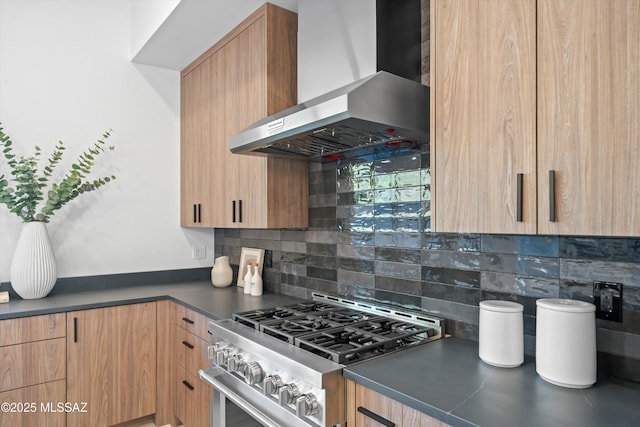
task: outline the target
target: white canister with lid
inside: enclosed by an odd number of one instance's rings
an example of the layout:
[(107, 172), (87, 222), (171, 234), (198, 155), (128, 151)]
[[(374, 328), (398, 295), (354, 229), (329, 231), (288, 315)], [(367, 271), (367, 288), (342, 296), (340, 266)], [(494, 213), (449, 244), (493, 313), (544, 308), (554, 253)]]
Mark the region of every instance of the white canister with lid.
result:
[(587, 302), (568, 299), (549, 299), (537, 299), (536, 326), (536, 370), (540, 377), (546, 381), (559, 386), (571, 388), (588, 388), (596, 382), (597, 372), (595, 325), (595, 306)]
[(494, 366), (510, 368), (520, 366), (524, 360), (523, 306), (518, 303), (508, 301), (493, 300), (489, 301), (482, 301), (478, 304), (480, 308), (479, 319), (479, 357), (486, 363)]

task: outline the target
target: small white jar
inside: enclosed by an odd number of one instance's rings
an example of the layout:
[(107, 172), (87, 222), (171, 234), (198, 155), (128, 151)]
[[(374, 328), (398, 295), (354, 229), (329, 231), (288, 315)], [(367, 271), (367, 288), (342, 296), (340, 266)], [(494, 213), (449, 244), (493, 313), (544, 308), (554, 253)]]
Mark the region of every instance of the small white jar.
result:
[(509, 368), (520, 366), (524, 360), (523, 306), (519, 303), (497, 300), (482, 301), (478, 304), (480, 308), (479, 319), (479, 356), (484, 362), (493, 366)]
[(548, 382), (559, 386), (571, 388), (588, 388), (596, 382), (597, 372), (595, 313), (595, 306), (588, 302), (566, 299), (539, 299), (535, 302), (537, 306), (536, 319), (536, 370), (540, 377)]

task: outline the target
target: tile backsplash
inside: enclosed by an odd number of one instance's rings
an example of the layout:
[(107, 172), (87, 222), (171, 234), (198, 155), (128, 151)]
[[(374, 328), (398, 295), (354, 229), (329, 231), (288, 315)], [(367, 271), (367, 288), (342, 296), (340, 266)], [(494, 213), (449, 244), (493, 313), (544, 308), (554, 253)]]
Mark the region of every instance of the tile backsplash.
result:
[(640, 382), (640, 238), (616, 238), (430, 233), (430, 176), (428, 146), (394, 149), (385, 147), (358, 151), (341, 160), (310, 164), (309, 175), (310, 227), (304, 230), (217, 229), (215, 234), (216, 256), (229, 255), (237, 270), (241, 247), (254, 247), (272, 250), (274, 265), (265, 268), (263, 275), (265, 289), (308, 299), (312, 290), (425, 311), (446, 319), (446, 331), (451, 335), (474, 340), (478, 339), (479, 301), (487, 299), (511, 300), (523, 304), (525, 316), (525, 352), (535, 354), (535, 301), (539, 298), (572, 298), (592, 302), (592, 281), (599, 280), (622, 282), (624, 286), (624, 303), (623, 324), (597, 320), (598, 365), (604, 371)]

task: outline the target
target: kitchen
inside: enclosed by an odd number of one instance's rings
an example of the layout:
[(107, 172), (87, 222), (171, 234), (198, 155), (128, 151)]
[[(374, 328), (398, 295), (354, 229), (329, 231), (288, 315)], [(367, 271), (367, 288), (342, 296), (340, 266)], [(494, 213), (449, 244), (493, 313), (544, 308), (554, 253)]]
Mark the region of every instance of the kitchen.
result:
[[(178, 71), (129, 61), (161, 23), (163, 18), (144, 30), (133, 26), (140, 5), (156, 3), (171, 9), (175, 2), (140, 2), (138, 10), (125, 2), (16, 2), (0, 1), (0, 120), (17, 143), (33, 141), (44, 146), (61, 138), (78, 148), (111, 127), (116, 151), (110, 155), (108, 167), (119, 178), (97, 198), (90, 196), (58, 214), (48, 226), (57, 253), (60, 284), (81, 285), (71, 278), (110, 276), (110, 281), (95, 279), (100, 287), (118, 286), (118, 276), (133, 273), (129, 280), (149, 284), (166, 281), (171, 272), (192, 270), (195, 278), (205, 278), (215, 256), (228, 255), (237, 266), (241, 246), (272, 250), (273, 265), (264, 269), (265, 289), (307, 299), (311, 290), (380, 301), (434, 312), (447, 319), (447, 333), (459, 338), (478, 339), (478, 301), (486, 299), (511, 299), (525, 305), (525, 352), (534, 354), (535, 300), (541, 297), (590, 297), (588, 286), (593, 280), (624, 282), (624, 323), (598, 321), (599, 365), (636, 381), (638, 352), (637, 289), (637, 238), (546, 234), (536, 235), (489, 233), (467, 234), (425, 232), (424, 206), (427, 199), (419, 195), (418, 210), (376, 217), (376, 204), (356, 204), (347, 173), (354, 169), (339, 169), (336, 164), (309, 164), (309, 230), (284, 230), (180, 228), (179, 207), (180, 92)], [(310, 61), (318, 49), (303, 49), (305, 19), (320, 18), (323, 10), (313, 9), (313, 2), (299, 1), (299, 64), (313, 63), (313, 72), (299, 70), (298, 78), (322, 75), (339, 86), (374, 72), (375, 63), (357, 63), (346, 71), (337, 69), (340, 61)], [(21, 224), (4, 210), (1, 216), (0, 281), (9, 283), (9, 267)], [(426, 156), (390, 158), (393, 167), (425, 175)], [(298, 81), (298, 100), (308, 99), (327, 90), (316, 77), (310, 82)], [(368, 30), (351, 26), (350, 38), (356, 47), (375, 36)], [(365, 161), (358, 171), (365, 179), (386, 166)], [(206, 246), (205, 259), (194, 260), (191, 250), (196, 246)], [(354, 2), (363, 20), (368, 2)], [(27, 122), (26, 117), (37, 119), (37, 127)], [(216, 41), (211, 39), (195, 56)], [(139, 161), (151, 154), (150, 161)]]

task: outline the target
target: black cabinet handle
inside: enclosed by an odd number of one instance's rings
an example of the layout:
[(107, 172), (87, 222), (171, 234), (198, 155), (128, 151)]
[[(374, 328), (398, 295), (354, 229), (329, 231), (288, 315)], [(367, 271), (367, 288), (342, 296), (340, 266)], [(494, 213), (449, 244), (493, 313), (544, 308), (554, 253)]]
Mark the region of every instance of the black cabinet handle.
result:
[(197, 223), (197, 205), (195, 204), (193, 204), (193, 222), (196, 223)]
[(516, 222), (523, 222), (523, 193), (522, 195), (523, 188), (523, 174), (518, 172), (517, 177), (517, 209)]
[(73, 332), (74, 342), (78, 342), (77, 332), (78, 330), (78, 326), (77, 317), (74, 317), (73, 320), (73, 324), (74, 330)]
[(549, 222), (556, 222), (556, 216), (555, 193), (555, 171), (550, 169), (549, 174)]
[(241, 223), (243, 222), (242, 215), (242, 200), (239, 200), (239, 222)]
[(183, 317), (182, 320), (190, 324), (194, 324), (194, 321), (185, 317)]
[(182, 382), (189, 390), (193, 391), (194, 389), (194, 388), (188, 381), (184, 380)]
[(194, 348), (194, 346), (188, 342), (186, 341), (182, 341), (183, 345), (185, 345), (187, 348), (192, 349)]
[(232, 202), (232, 222), (235, 223), (236, 221), (236, 202), (234, 199)]
[(202, 222), (201, 217), (201, 205), (199, 202), (198, 207), (198, 223), (201, 223)]
[(361, 406), (357, 408), (357, 411), (372, 419), (378, 423), (383, 425), (387, 427), (395, 427), (396, 425), (395, 423)]

